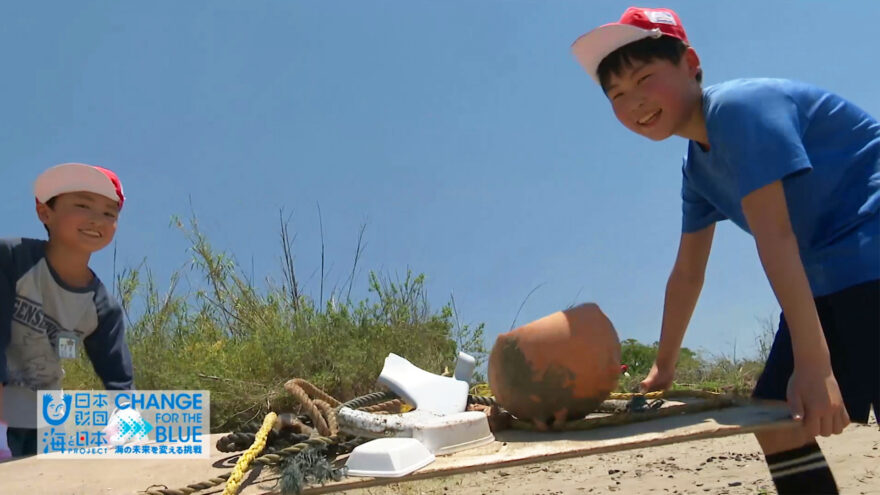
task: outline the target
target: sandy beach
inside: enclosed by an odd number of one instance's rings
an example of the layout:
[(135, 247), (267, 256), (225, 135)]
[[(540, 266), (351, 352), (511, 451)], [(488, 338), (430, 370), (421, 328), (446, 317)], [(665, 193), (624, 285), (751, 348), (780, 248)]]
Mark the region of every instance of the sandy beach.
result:
[[(411, 495), (443, 493), (469, 495), (508, 494), (595, 494), (612, 493), (635, 494), (776, 494), (775, 490), (758, 444), (753, 435), (738, 435), (729, 437), (696, 441), (627, 451), (622, 453), (588, 456), (567, 460), (473, 473), (445, 478), (397, 484), (379, 488), (352, 490), (345, 492), (354, 495), (403, 494)], [(818, 439), (833, 471), (842, 494), (880, 494), (880, 429), (874, 418), (868, 425), (851, 424), (841, 435)]]

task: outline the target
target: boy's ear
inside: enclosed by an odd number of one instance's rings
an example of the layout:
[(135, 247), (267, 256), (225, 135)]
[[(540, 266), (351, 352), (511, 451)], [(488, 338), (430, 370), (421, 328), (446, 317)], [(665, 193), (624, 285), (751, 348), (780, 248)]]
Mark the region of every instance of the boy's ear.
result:
[(36, 203), (36, 212), (40, 221), (44, 224), (47, 224), (49, 220), (49, 216), (51, 211), (50, 207), (44, 203), (42, 203), (37, 200)]
[(699, 57), (693, 47), (687, 47), (683, 57), (687, 65), (689, 77), (695, 78), (697, 74), (701, 69), (701, 63)]

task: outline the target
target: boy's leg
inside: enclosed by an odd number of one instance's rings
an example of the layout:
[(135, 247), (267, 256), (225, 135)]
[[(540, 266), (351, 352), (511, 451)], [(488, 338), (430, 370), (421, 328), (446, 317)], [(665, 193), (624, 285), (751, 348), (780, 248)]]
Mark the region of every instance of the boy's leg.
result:
[[(851, 421), (866, 423), (872, 402), (876, 413), (880, 410), (880, 281), (873, 281), (850, 288), (815, 300), (831, 356), (833, 371), (840, 387)], [(755, 434), (764, 452), (779, 493), (838, 493), (833, 478), (816, 441), (799, 428), (786, 428)], [(754, 395), (759, 398), (785, 400), (787, 383), (793, 369), (793, 360), (789, 331), (783, 315), (780, 319), (780, 326), (764, 371), (755, 389)]]
[[(815, 439), (803, 427), (792, 426), (755, 433), (755, 435), (763, 451), (767, 465), (777, 491), (781, 495), (814, 493), (825, 494), (837, 494), (838, 490), (833, 475), (821, 450)], [(754, 398), (786, 401), (787, 383), (793, 371), (794, 362), (789, 331), (784, 315), (781, 315), (779, 327), (764, 369), (753, 392)], [(822, 320), (823, 328), (827, 325)]]
[(875, 280), (848, 288), (826, 297), (831, 308), (836, 332), (826, 337), (829, 342), (829, 348), (833, 347), (832, 358), (838, 357), (838, 363), (833, 362), (835, 376), (840, 386), (849, 416), (853, 422), (867, 423), (873, 405), (875, 416), (880, 415), (880, 280)]
[(795, 427), (772, 430), (755, 434), (764, 453), (766, 462), (775, 486), (779, 495), (798, 494), (839, 494), (835, 480), (825, 457), (815, 439), (802, 428)]
[(14, 428), (10, 427), (7, 431), (7, 438), (9, 447), (13, 458), (21, 457), (25, 456), (36, 455), (37, 443), (37, 430), (26, 428)]

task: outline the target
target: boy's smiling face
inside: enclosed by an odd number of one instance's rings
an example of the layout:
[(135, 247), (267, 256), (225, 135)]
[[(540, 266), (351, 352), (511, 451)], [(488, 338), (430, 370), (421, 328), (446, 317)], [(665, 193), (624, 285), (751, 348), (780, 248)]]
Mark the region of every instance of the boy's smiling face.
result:
[(49, 229), (52, 240), (60, 243), (69, 249), (82, 252), (93, 253), (107, 246), (112, 240), (116, 230), (119, 211), (118, 202), (98, 194), (84, 191), (63, 194), (56, 196), (52, 207), (38, 202), (37, 209), (39, 218)]
[(621, 68), (620, 74), (611, 74), (605, 92), (619, 121), (630, 130), (653, 140), (662, 140), (674, 135), (685, 134), (701, 104), (701, 88), (695, 77), (699, 69), (699, 60), (692, 48), (688, 48), (677, 65), (665, 59), (655, 59), (647, 62), (635, 60)]

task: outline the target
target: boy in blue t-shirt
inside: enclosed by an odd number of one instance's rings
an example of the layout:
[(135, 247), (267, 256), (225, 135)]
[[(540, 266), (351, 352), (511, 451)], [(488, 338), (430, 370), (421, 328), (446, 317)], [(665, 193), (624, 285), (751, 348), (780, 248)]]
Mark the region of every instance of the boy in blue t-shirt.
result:
[(118, 216), (124, 201), (122, 186), (117, 176), (109, 170), (84, 164), (69, 163), (52, 167), (39, 176), (34, 185), (37, 215), (49, 234), (49, 241), (19, 238), (0, 239), (0, 459), (36, 454), (37, 390), (60, 389), (63, 376), (62, 359), (76, 358), (78, 346), (83, 346), (104, 386), (110, 390), (132, 389), (131, 357), (124, 336), (123, 311), (88, 265), (91, 254), (107, 246), (115, 234)]
[(880, 123), (844, 98), (807, 84), (781, 79), (740, 79), (703, 88), (700, 60), (689, 42), (677, 14), (668, 9), (631, 8), (616, 23), (606, 24), (578, 38), (571, 47), (576, 58), (605, 92), (619, 121), (630, 130), (656, 141), (676, 135), (689, 139), (682, 172), (683, 221), (679, 252), (667, 285), (658, 357), (641, 387), (643, 391), (666, 389), (672, 384), (678, 352), (701, 289), (716, 222), (728, 219), (755, 236), (758, 253), (783, 313), (773, 347), (754, 391), (756, 398), (787, 400), (794, 419), (803, 422), (798, 430), (782, 429), (756, 434), (779, 493), (837, 493), (837, 486), (814, 437), (840, 433), (850, 421), (867, 422), (871, 406), (880, 415), (880, 156)]

